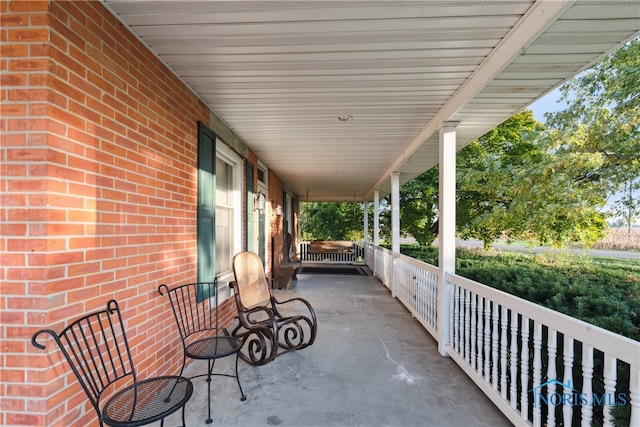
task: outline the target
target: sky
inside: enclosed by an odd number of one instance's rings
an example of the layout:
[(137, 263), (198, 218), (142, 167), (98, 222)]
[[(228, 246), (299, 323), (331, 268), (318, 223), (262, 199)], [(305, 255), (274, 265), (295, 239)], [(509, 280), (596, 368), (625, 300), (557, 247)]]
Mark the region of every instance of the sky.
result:
[(558, 103), (558, 101), (561, 95), (559, 88), (556, 88), (540, 99), (529, 106), (528, 108), (533, 111), (534, 117), (537, 121), (544, 123), (545, 122), (544, 113), (549, 112), (557, 112), (566, 107), (566, 102)]

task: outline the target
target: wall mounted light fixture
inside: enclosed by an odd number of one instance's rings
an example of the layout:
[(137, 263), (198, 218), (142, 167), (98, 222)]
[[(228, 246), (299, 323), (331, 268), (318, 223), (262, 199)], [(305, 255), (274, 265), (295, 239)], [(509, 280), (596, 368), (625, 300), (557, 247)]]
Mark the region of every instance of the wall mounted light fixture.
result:
[(264, 194), (260, 191), (259, 191), (255, 194), (254, 201), (254, 209), (260, 211), (258, 212), (263, 212), (266, 206), (266, 198)]

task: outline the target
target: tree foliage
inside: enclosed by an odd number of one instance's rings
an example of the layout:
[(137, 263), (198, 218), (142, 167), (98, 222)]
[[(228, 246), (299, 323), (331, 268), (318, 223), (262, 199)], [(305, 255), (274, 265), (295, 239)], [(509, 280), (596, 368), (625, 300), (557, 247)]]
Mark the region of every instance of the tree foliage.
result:
[(578, 179), (591, 182), (609, 196), (622, 191), (623, 197), (611, 204), (614, 216), (623, 217), (629, 226), (640, 217), (640, 203), (637, 199), (636, 193), (640, 192), (640, 39), (634, 39), (610, 54), (605, 58), (561, 87), (562, 100), (568, 102), (568, 107), (556, 113), (549, 113), (545, 115), (548, 127), (547, 140), (553, 142), (549, 147), (557, 151), (559, 155), (592, 157), (595, 166)]
[(583, 177), (599, 166), (599, 158), (590, 155), (560, 152), (557, 147), (550, 146), (542, 125), (534, 119), (530, 110), (517, 114), (470, 145), (468, 152), (460, 155), (459, 178), (458, 228), (463, 237), (477, 238), (483, 240), (486, 246), (500, 237), (533, 240), (558, 246), (571, 242), (587, 244), (593, 244), (601, 237), (606, 226), (603, 215), (599, 212), (605, 200), (605, 193)]
[(401, 234), (404, 236), (412, 236), (421, 245), (427, 245), (431, 244), (438, 234), (438, 221), (437, 223), (439, 189), (438, 190), (439, 177), (438, 167), (435, 167), (422, 174), (403, 186), (400, 190), (400, 214)]
[(362, 224), (363, 212), (363, 208), (362, 203), (354, 202), (303, 202), (301, 205), (301, 228), (303, 240), (352, 240), (356, 241), (363, 239), (363, 228)]
[[(535, 120), (530, 109), (513, 116), (460, 151), (457, 157), (457, 199), (456, 214), (457, 229), (462, 238), (473, 238), (481, 240), (488, 246), (499, 238), (536, 240), (540, 242), (561, 245), (568, 242), (593, 243), (599, 239), (606, 226), (603, 216), (598, 211), (604, 201), (604, 193), (596, 191), (589, 183), (577, 184), (576, 177), (590, 172), (594, 166), (592, 156), (570, 156), (559, 158), (547, 146), (543, 136), (544, 126)], [(438, 235), (438, 167), (434, 167), (403, 186), (400, 191), (400, 218), (401, 234), (413, 236), (420, 245), (430, 245)], [(390, 212), (384, 210), (381, 217), (381, 229), (387, 232)]]

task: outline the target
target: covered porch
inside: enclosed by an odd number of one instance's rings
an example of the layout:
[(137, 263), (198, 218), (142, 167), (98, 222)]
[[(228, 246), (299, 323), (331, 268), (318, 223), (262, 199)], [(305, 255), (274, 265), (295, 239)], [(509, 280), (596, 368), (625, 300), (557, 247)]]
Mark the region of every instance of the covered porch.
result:
[[(302, 273), (291, 290), (275, 290), (277, 297), (301, 296), (309, 300), (315, 308), (319, 324), (318, 336), (313, 346), (300, 351), (289, 353), (264, 366), (255, 367), (240, 361), (240, 378), (248, 399), (242, 403), (234, 379), (214, 378), (212, 397), (212, 426), (258, 426), (262, 425), (305, 426), (505, 426), (511, 424), (463, 371), (450, 359), (439, 356), (436, 342), (391, 292), (375, 276), (308, 274)], [(187, 426), (204, 426), (207, 410), (206, 384), (202, 378), (194, 380), (194, 394), (187, 406)], [(196, 363), (189, 367), (188, 375), (206, 369), (206, 363)], [(232, 360), (227, 358), (216, 369), (231, 368)], [(179, 425), (179, 414), (174, 414), (175, 419), (168, 419), (166, 425)]]
[[(375, 276), (303, 277), (291, 291), (304, 293), (321, 315), (318, 344), (261, 368), (242, 367), (241, 375), (249, 400), (241, 403), (233, 385), (219, 384), (216, 423), (244, 425), (450, 425), (553, 424), (564, 416), (580, 416), (584, 426), (600, 420), (591, 403), (575, 410), (569, 405), (547, 414), (533, 403), (531, 389), (557, 396), (565, 383), (591, 396), (591, 384), (598, 384), (598, 407), (622, 385), (631, 391), (625, 397), (632, 425), (640, 425), (640, 374), (638, 345), (463, 279), (455, 274), (455, 158), (458, 150), (640, 33), (640, 8), (636, 2), (514, 1), (303, 2), (207, 1), (1, 1), (4, 39), (2, 133), (2, 251), (0, 300), (3, 338), (0, 424), (10, 426), (84, 426), (98, 423), (79, 386), (67, 382), (66, 366), (54, 351), (43, 352), (30, 344), (31, 335), (40, 328), (62, 329), (67, 323), (117, 297), (135, 341), (132, 351), (142, 377), (179, 371), (181, 356), (169, 304), (158, 296), (158, 285), (189, 283), (220, 275), (222, 283), (231, 279), (230, 259), (244, 249), (261, 253), (268, 269), (274, 257), (268, 239), (287, 231), (299, 240), (299, 204), (304, 201), (356, 201), (379, 208), (380, 198), (392, 194), (393, 250), (380, 248), (376, 214), (373, 244), (366, 243), (366, 262)], [(399, 187), (437, 164), (441, 170), (440, 267), (427, 266), (399, 255)], [(197, 382), (188, 425), (203, 425), (203, 385)], [(227, 298), (220, 309), (228, 322), (234, 317), (233, 299)], [(319, 281), (328, 281), (336, 292), (316, 294)], [(616, 377), (617, 366), (624, 366), (631, 377)], [(588, 351), (561, 354), (566, 345)]]
[[(438, 425), (638, 425), (640, 394), (639, 343), (630, 339), (454, 274), (447, 274), (441, 280), (437, 267), (368, 243), (364, 248), (365, 263), (356, 265), (367, 274), (336, 274), (336, 268), (350, 268), (345, 264), (323, 264), (329, 274), (304, 274), (304, 268), (291, 290), (275, 290), (282, 299), (300, 295), (314, 306), (318, 316), (319, 332), (314, 346), (284, 356), (265, 366), (255, 368), (244, 364), (240, 374), (250, 402), (241, 402), (234, 383), (219, 383), (212, 405), (225, 409), (213, 416), (215, 425), (391, 425), (397, 426)], [(206, 410), (206, 393), (195, 393), (188, 413), (196, 426)], [(445, 342), (448, 357), (442, 358), (439, 349)]]

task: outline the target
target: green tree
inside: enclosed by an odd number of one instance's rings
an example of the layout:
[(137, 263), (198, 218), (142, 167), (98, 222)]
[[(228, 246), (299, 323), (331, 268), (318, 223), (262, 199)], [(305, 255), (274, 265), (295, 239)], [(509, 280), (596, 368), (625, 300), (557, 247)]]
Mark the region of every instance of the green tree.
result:
[[(457, 221), (458, 229), (464, 237), (481, 239), (488, 245), (509, 229), (520, 228), (521, 219), (510, 218), (513, 197), (508, 190), (509, 183), (514, 180), (509, 175), (540, 154), (534, 145), (525, 136), (533, 132), (542, 130), (543, 126), (534, 119), (531, 111), (526, 110), (515, 115), (460, 151), (457, 156)], [(438, 222), (439, 170), (437, 166), (422, 174), (403, 186), (400, 191), (400, 222), (402, 234), (413, 236), (421, 246), (431, 244), (438, 234)]]
[(513, 187), (516, 177), (526, 176), (526, 167), (536, 160), (541, 154), (527, 137), (544, 128), (535, 120), (530, 110), (526, 110), (513, 116), (460, 151), (457, 158), (457, 227), (463, 238), (476, 238), (484, 241), (486, 246), (503, 235), (518, 237), (525, 231), (522, 215), (529, 209), (523, 209), (516, 204), (515, 196), (522, 192)]
[(363, 207), (362, 203), (356, 202), (303, 202), (301, 205), (301, 231), (303, 240), (361, 240), (363, 237), (363, 226), (362, 222), (363, 214)]
[(399, 200), (401, 206), (400, 211), (401, 234), (404, 236), (412, 236), (421, 245), (427, 245), (431, 244), (438, 234), (438, 199), (439, 191), (438, 187), (439, 179), (439, 168), (436, 166), (412, 180), (401, 188)]
[(584, 178), (600, 165), (599, 158), (587, 153), (575, 153), (562, 151), (544, 131), (544, 126), (535, 120), (529, 109), (515, 115), (464, 149), (460, 156), (459, 177), (458, 229), (463, 237), (477, 238), (484, 241), (486, 246), (502, 236), (512, 239), (525, 239), (561, 246), (570, 242), (592, 245), (601, 237), (606, 227), (604, 217), (600, 212), (605, 200), (605, 193)]
[[(568, 153), (559, 157), (557, 147), (549, 147), (549, 142), (544, 133), (544, 126), (535, 120), (529, 109), (515, 115), (460, 151), (457, 158), (458, 187), (457, 192), (457, 229), (462, 238), (478, 238), (488, 246), (503, 235), (510, 239), (524, 239), (560, 245), (570, 242), (591, 244), (598, 240), (606, 226), (603, 215), (598, 211), (604, 200), (604, 193), (580, 178), (599, 166), (598, 158), (590, 155)], [(418, 243), (429, 244), (437, 235), (437, 220), (438, 174), (437, 168), (433, 168), (401, 188), (401, 226), (403, 233), (420, 236)]]
[(640, 217), (640, 204), (635, 196), (640, 190), (640, 39), (636, 38), (613, 52), (605, 58), (561, 87), (562, 100), (568, 102), (568, 107), (556, 113), (545, 114), (549, 128), (547, 139), (554, 142), (550, 148), (555, 149), (560, 155), (587, 156), (595, 157), (594, 167), (579, 179), (591, 182), (610, 197), (617, 192), (624, 194), (612, 207), (612, 213), (617, 216), (623, 218), (629, 227)]

